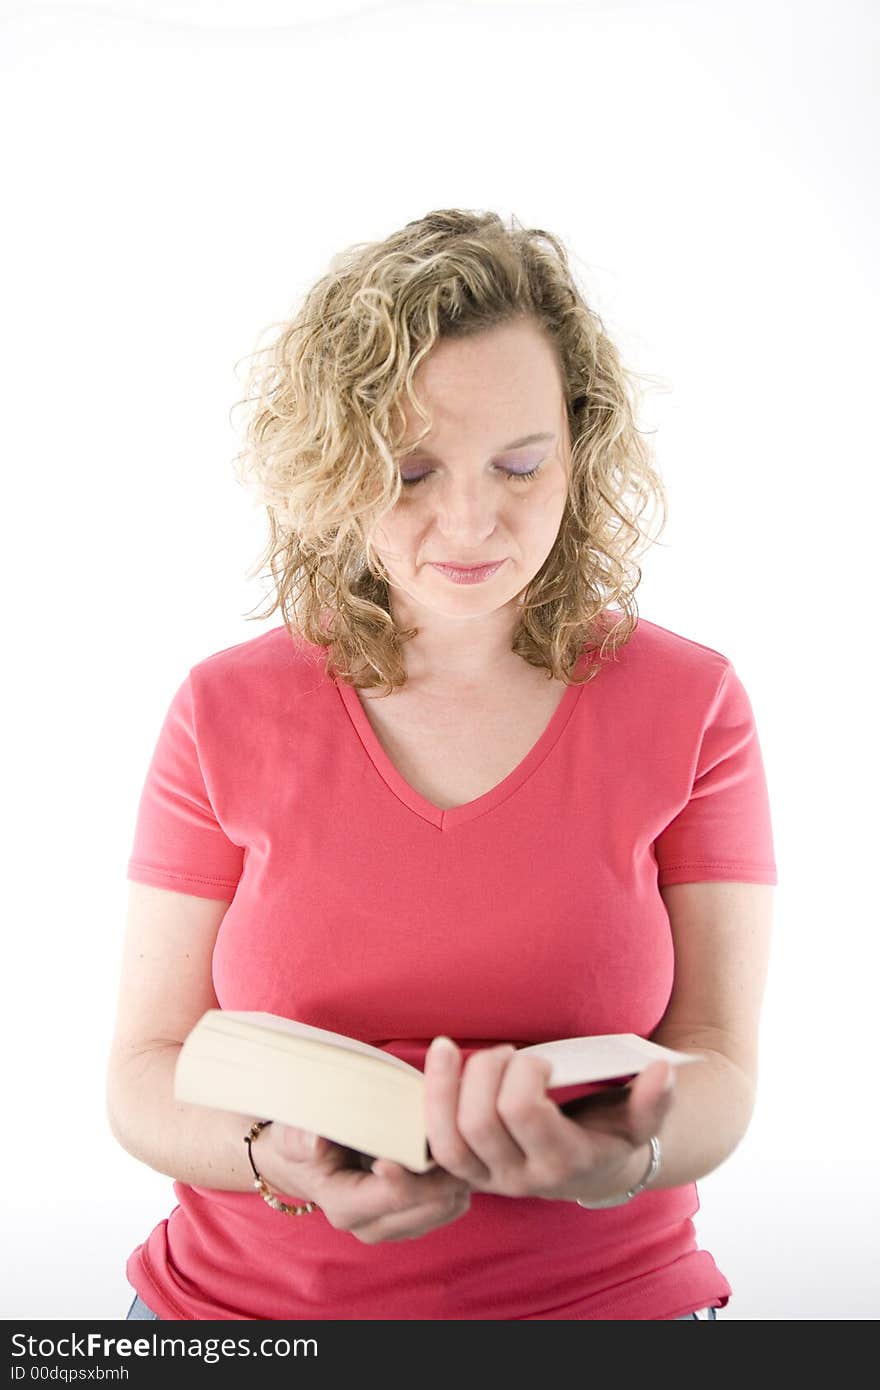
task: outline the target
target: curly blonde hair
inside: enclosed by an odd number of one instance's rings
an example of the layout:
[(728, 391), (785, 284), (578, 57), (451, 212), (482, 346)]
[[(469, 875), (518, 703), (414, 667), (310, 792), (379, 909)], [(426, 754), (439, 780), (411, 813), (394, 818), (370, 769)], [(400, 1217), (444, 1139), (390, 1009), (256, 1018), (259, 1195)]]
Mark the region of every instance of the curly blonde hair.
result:
[(398, 630), (390, 610), (387, 574), (371, 543), (376, 521), (400, 499), (399, 455), (406, 427), (400, 404), (405, 392), (426, 425), (417, 443), (431, 430), (431, 418), (413, 392), (413, 376), (420, 362), (439, 339), (461, 338), (528, 316), (556, 349), (566, 396), (571, 445), (567, 503), (556, 540), (546, 561), (521, 594), (512, 651), (566, 684), (594, 679), (600, 666), (590, 661), (580, 680), (573, 669), (584, 650), (604, 658), (628, 641), (638, 622), (634, 594), (642, 573), (632, 553), (647, 541), (638, 520), (649, 503), (660, 505), (665, 528), (668, 506), (664, 487), (635, 418), (637, 374), (625, 368), (600, 319), (577, 288), (565, 248), (553, 234), (482, 212), (436, 210), (376, 243), (358, 243), (336, 256), (268, 346), (253, 353), (243, 402), (250, 410), (243, 451), (235, 456), (236, 475), (266, 508), (270, 541), (250, 575), (269, 563), (275, 595), (263, 619), (280, 609), (290, 635), (325, 649), (325, 673), (361, 689), (387, 685), (386, 695), (407, 683), (402, 647), (419, 629)]

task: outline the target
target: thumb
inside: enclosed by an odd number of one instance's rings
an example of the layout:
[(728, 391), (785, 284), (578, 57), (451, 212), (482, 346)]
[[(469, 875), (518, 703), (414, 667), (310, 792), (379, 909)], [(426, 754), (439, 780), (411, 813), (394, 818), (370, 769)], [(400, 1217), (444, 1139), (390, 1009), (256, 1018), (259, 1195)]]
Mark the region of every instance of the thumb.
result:
[(321, 1136), (313, 1132), (294, 1126), (285, 1125), (280, 1127), (282, 1131), (282, 1149), (285, 1157), (294, 1162), (305, 1162), (318, 1160), (326, 1151), (326, 1145)]
[(676, 1080), (674, 1067), (659, 1061), (641, 1074), (633, 1085), (632, 1098), (632, 1111), (637, 1119), (636, 1125), (637, 1137), (645, 1143), (665, 1116), (673, 1101)]
[(676, 1079), (674, 1067), (665, 1061), (660, 1060), (652, 1064), (637, 1079), (641, 1084), (640, 1088), (643, 1097), (653, 1099), (666, 1096), (674, 1090)]

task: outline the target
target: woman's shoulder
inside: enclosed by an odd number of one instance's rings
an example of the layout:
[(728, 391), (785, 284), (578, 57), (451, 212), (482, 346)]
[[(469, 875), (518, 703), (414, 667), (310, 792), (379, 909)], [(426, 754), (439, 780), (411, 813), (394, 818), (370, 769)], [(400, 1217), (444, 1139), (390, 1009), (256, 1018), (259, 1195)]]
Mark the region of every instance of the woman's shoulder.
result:
[(289, 632), (285, 624), (281, 624), (252, 638), (215, 651), (201, 658), (191, 667), (190, 675), (203, 690), (218, 689), (227, 692), (248, 687), (266, 689), (280, 685), (288, 692), (292, 689), (302, 693), (326, 682), (324, 650)]
[(622, 677), (627, 676), (639, 683), (658, 682), (658, 690), (667, 686), (673, 690), (683, 685), (716, 686), (731, 665), (730, 659), (718, 649), (638, 614), (635, 627), (629, 638), (611, 654), (607, 664)]

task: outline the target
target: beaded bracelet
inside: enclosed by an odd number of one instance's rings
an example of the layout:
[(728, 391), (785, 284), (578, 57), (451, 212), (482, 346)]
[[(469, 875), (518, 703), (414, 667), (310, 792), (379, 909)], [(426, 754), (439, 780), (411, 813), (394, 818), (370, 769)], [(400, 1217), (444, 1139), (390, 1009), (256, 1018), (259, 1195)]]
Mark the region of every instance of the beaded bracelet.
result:
[(263, 1198), (270, 1206), (286, 1215), (297, 1216), (308, 1214), (321, 1208), (315, 1203), (310, 1201), (300, 1205), (294, 1205), (286, 1204), (273, 1192), (255, 1166), (251, 1149), (252, 1142), (257, 1138), (262, 1130), (272, 1123), (272, 1120), (254, 1122), (243, 1141), (247, 1146), (250, 1163), (255, 1176), (254, 1187), (260, 1191)]

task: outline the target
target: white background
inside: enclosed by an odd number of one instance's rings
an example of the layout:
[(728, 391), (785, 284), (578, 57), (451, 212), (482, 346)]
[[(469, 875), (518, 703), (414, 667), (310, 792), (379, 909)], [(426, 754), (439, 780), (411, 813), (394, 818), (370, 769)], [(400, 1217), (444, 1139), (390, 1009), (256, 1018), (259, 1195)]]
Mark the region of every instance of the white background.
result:
[(640, 614), (730, 656), (753, 701), (770, 789), (779, 880), (758, 1107), (742, 1145), (701, 1187), (697, 1232), (735, 1291), (720, 1319), (860, 1319), (877, 1317), (876, 912), (876, 415), (877, 189), (874, 173), (878, 9), (866, 0), (598, 3), (165, 3), (0, 4), (2, 187), (3, 562), (5, 595), (4, 999), (6, 1086), (0, 1311), (5, 1318), (123, 1318), (131, 1298), (124, 1260), (174, 1205), (171, 1182), (119, 1148), (104, 1117), (104, 1071), (113, 1022), (134, 813), (158, 729), (174, 690), (195, 661), (281, 623), (247, 621), (269, 589), (248, 574), (263, 547), (264, 518), (232, 476), (241, 360), (346, 244), (379, 238), (435, 207), (492, 209), (557, 233), (629, 365), (669, 383), (645, 402), (671, 504), (671, 524), (644, 561)]

